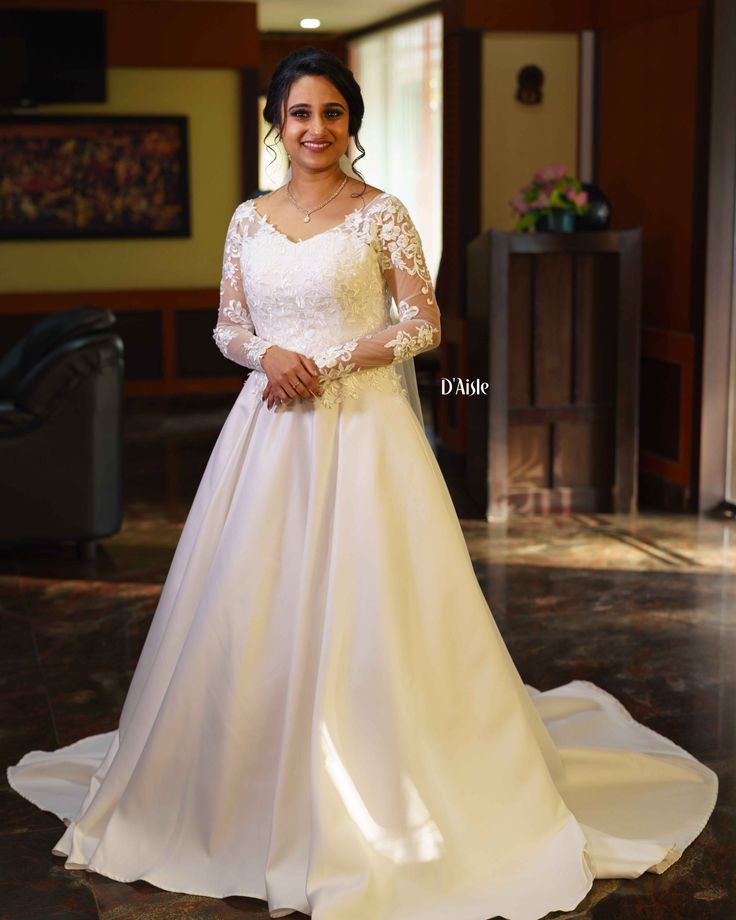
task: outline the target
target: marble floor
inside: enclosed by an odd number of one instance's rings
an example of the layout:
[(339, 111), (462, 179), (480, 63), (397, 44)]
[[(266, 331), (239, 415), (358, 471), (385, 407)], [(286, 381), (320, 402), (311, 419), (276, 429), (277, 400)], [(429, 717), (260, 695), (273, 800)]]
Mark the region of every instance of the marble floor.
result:
[[(558, 918), (666, 920), (734, 920), (736, 916), (735, 832), (736, 781), (736, 522), (641, 512), (637, 517), (589, 514), (515, 518), (505, 525), (462, 519), (474, 567), (500, 629), (525, 682), (543, 690), (576, 678), (591, 680), (618, 696), (635, 718), (672, 739), (716, 770), (722, 780), (718, 803), (707, 827), (676, 864), (661, 876), (648, 873), (636, 880), (597, 880), (585, 901), (574, 912), (549, 915)], [(232, 399), (212, 399), (165, 407), (142, 400), (129, 401), (125, 427), (125, 517), (121, 532), (100, 542), (95, 560), (78, 560), (72, 544), (0, 552), (0, 743), (3, 767), (0, 783), (0, 920), (104, 920), (250, 917), (268, 920), (265, 902), (235, 896), (221, 900), (169, 893), (144, 882), (125, 884), (82, 870), (64, 870), (63, 859), (50, 853), (64, 825), (50, 813), (42, 812), (8, 788), (4, 767), (32, 749), (53, 749), (89, 734), (113, 730), (199, 477)]]

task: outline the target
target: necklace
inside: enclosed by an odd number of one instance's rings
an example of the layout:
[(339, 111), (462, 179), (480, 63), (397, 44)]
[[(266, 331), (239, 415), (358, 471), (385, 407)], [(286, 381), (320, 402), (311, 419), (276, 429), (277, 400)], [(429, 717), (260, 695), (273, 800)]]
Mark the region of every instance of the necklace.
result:
[(297, 209), (305, 214), (304, 221), (306, 223), (310, 221), (311, 217), (310, 215), (315, 211), (320, 209), (336, 197), (346, 184), (348, 176), (344, 174), (344, 178), (338, 187), (327, 199), (317, 206), (307, 209), (298, 204), (291, 192), (290, 187), (291, 182), (288, 183), (286, 188), (288, 196)]

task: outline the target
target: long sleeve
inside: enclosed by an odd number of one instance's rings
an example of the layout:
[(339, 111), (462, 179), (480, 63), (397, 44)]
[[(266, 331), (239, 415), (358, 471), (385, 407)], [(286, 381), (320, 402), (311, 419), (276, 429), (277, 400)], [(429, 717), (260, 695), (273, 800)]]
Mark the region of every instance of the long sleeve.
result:
[(430, 273), (427, 267), (419, 235), (406, 208), (399, 199), (391, 195), (378, 213), (376, 237), (380, 255), (382, 273), (397, 306), (399, 322), (390, 324), (376, 333), (321, 350), (313, 359), (326, 378), (335, 378), (362, 368), (385, 366), (397, 363), (438, 346), (441, 338), (441, 320)]
[(255, 334), (255, 327), (246, 301), (241, 274), (240, 260), (243, 241), (242, 215), (244, 207), (241, 203), (235, 211), (230, 221), (225, 240), (222, 275), (221, 279), (217, 323), (213, 331), (213, 338), (222, 354), (239, 365), (252, 369), (262, 370), (260, 359), (267, 349), (273, 344)]

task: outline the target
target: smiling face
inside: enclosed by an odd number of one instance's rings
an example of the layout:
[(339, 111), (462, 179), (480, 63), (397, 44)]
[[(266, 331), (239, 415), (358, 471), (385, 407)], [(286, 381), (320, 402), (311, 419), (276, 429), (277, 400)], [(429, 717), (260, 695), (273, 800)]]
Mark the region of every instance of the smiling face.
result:
[(286, 100), (282, 139), (285, 148), (293, 163), (308, 170), (332, 168), (346, 152), (349, 144), (349, 111), (347, 102), (331, 81), (321, 76), (304, 76), (293, 82)]

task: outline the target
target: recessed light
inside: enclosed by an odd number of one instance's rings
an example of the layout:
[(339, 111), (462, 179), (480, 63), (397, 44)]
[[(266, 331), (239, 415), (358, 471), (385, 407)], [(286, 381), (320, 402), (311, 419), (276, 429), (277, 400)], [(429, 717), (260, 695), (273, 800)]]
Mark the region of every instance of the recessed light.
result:
[(320, 27), (321, 23), (320, 19), (316, 18), (304, 18), (300, 20), (300, 26), (305, 29), (315, 29)]

